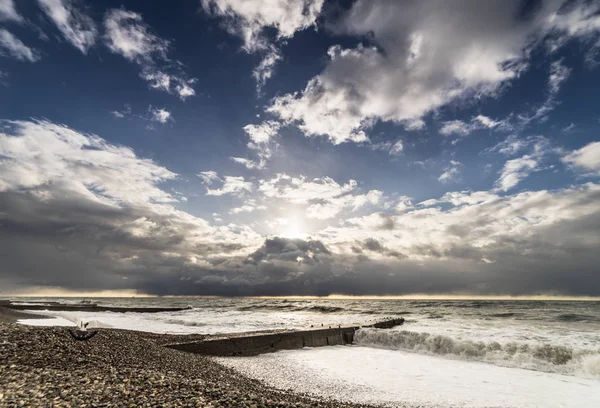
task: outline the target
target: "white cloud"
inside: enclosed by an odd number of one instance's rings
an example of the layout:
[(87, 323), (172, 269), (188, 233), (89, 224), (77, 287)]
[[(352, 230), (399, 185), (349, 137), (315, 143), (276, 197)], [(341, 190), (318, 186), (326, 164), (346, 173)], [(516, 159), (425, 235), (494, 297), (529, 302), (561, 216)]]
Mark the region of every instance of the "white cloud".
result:
[(538, 121), (542, 122), (548, 119), (548, 115), (559, 103), (556, 98), (561, 86), (569, 77), (571, 69), (563, 65), (562, 60), (558, 60), (553, 62), (550, 66), (548, 79), (547, 83), (548, 87), (548, 94), (546, 100), (540, 105), (539, 105), (531, 115), (519, 115), (518, 118), (522, 128), (534, 121)]
[(573, 37), (578, 38), (586, 42), (588, 47), (586, 60), (593, 61), (597, 52), (600, 47), (600, 39), (596, 36), (600, 29), (600, 17), (598, 13), (600, 10), (600, 5), (595, 2), (578, 1), (570, 3), (559, 12), (552, 14), (548, 19), (547, 23), (551, 30), (559, 34), (548, 41), (549, 50), (554, 51), (566, 43)]
[(395, 142), (389, 152), (390, 155), (399, 155), (403, 152), (404, 148), (404, 146), (402, 140), (399, 140)]
[(549, 140), (542, 136), (531, 136), (524, 138), (520, 138), (515, 135), (509, 135), (504, 141), (500, 142), (492, 147), (485, 150), (485, 153), (497, 152), (507, 156), (513, 155), (527, 148), (533, 149), (533, 153), (537, 154), (541, 153), (549, 148)]
[(572, 70), (563, 65), (562, 60), (558, 60), (560, 61), (555, 61), (551, 64), (550, 73), (548, 80), (549, 89), (552, 94), (556, 94), (558, 93), (563, 82), (567, 80)]
[(355, 211), (367, 205), (375, 205), (379, 204), (383, 196), (382, 192), (378, 190), (371, 190), (365, 194), (348, 194), (326, 200), (309, 205), (306, 209), (306, 217), (324, 220), (332, 218), (338, 215), (344, 210), (351, 211)]
[(232, 160), (237, 163), (244, 165), (246, 168), (251, 169), (263, 169), (266, 163), (256, 162), (252, 160), (246, 158), (236, 157), (231, 157)]
[(266, 121), (258, 125), (247, 125), (242, 129), (247, 133), (249, 137), (251, 142), (255, 144), (266, 144), (270, 142), (270, 140), (276, 136), (280, 127), (280, 123), (273, 121)]
[(112, 9), (107, 12), (104, 19), (105, 33), (105, 44), (113, 53), (121, 55), (128, 60), (141, 66), (142, 71), (139, 76), (150, 84), (151, 88), (175, 94), (182, 100), (195, 95), (195, 90), (191, 87), (197, 79), (188, 79), (184, 72), (179, 68), (175, 68), (175, 72), (167, 72), (174, 70), (171, 66), (180, 67), (182, 63), (171, 61), (167, 56), (170, 45), (169, 41), (161, 38), (151, 32), (150, 28), (143, 20), (141, 14), (123, 9)]
[(259, 92), (266, 82), (267, 80), (271, 78), (274, 72), (276, 64), (283, 59), (283, 57), (279, 49), (278, 49), (273, 46), (271, 50), (264, 56), (260, 63), (252, 72), (252, 74), (257, 84), (257, 89)]
[(150, 120), (156, 122), (163, 124), (173, 120), (172, 117), (171, 113), (163, 108), (163, 109), (159, 108), (155, 108), (149, 107)]
[(8, 31), (4, 29), (0, 29), (0, 55), (12, 57), (22, 61), (36, 62), (40, 59), (39, 53), (34, 49), (30, 48)]
[(275, 121), (265, 121), (259, 125), (255, 125), (251, 124), (247, 125), (243, 128), (250, 140), (247, 145), (249, 149), (255, 151), (259, 158), (258, 162), (249, 159), (237, 157), (231, 157), (235, 162), (244, 165), (250, 169), (258, 168), (261, 169), (265, 167), (267, 161), (271, 156), (271, 146), (272, 141), (277, 135), (281, 125)]
[(111, 114), (117, 118), (120, 119), (122, 119), (130, 115), (131, 115), (131, 109), (130, 105), (126, 104), (122, 110), (117, 110), (111, 111)]
[[(394, 215), (375, 213), (361, 217), (347, 219), (341, 226), (329, 227), (312, 236), (334, 244), (337, 251), (351, 254), (354, 243), (368, 239), (375, 239), (393, 249), (406, 255), (414, 261), (460, 259), (474, 259), (478, 261), (483, 257), (493, 261), (501, 260), (504, 265), (508, 265), (510, 256), (525, 255), (532, 261), (535, 257), (555, 257), (558, 252), (574, 249), (575, 242), (580, 239), (591, 247), (598, 244), (598, 235), (585, 228), (583, 232), (576, 233), (566, 225), (570, 221), (582, 220), (591, 215), (600, 213), (600, 201), (596, 200), (600, 192), (600, 186), (591, 183), (585, 185), (553, 191), (530, 191), (501, 197), (487, 191), (467, 192), (449, 192), (439, 199), (427, 200), (435, 203), (446, 202), (452, 204), (448, 209), (419, 207)], [(578, 224), (570, 224), (572, 229)]]
[(442, 127), (440, 129), (440, 133), (447, 136), (454, 134), (462, 136), (468, 135), (471, 131), (470, 125), (463, 121), (459, 120), (448, 121), (443, 123)]
[(538, 167), (538, 161), (530, 155), (526, 155), (520, 158), (509, 160), (506, 162), (502, 170), (501, 175), (495, 184), (496, 188), (496, 191), (505, 191), (505, 192), (514, 187), (534, 170)]
[(280, 173), (273, 178), (260, 180), (258, 189), (265, 197), (283, 199), (293, 203), (302, 204), (314, 199), (320, 199), (325, 200), (337, 197), (352, 191), (357, 187), (356, 180), (350, 180), (345, 184), (341, 185), (331, 178), (327, 177), (315, 178), (311, 180), (307, 180), (305, 176), (296, 177), (292, 177), (286, 174)]
[(445, 168), (443, 173), (438, 177), (438, 181), (445, 184), (451, 182), (457, 182), (460, 176), (460, 169), (463, 165), (459, 161), (451, 160), (449, 166)]
[(411, 197), (405, 196), (401, 196), (398, 201), (394, 208), (396, 211), (400, 213), (408, 210), (413, 208), (412, 199)]
[(367, 205), (376, 205), (380, 203), (383, 196), (382, 192), (378, 190), (371, 190), (364, 194), (355, 194), (357, 184), (355, 180), (350, 180), (345, 184), (340, 184), (329, 177), (321, 177), (310, 180), (303, 176), (293, 177), (286, 174), (277, 174), (274, 178), (266, 180), (260, 180), (258, 190), (266, 199), (279, 199), (293, 204), (308, 205), (305, 209), (308, 218), (327, 219), (337, 216), (342, 210), (355, 211)]
[(147, 159), (139, 159), (130, 148), (110, 144), (98, 136), (81, 134), (68, 128), (45, 121), (31, 122), (11, 121), (5, 122), (16, 127), (15, 135), (0, 133), (0, 191), (37, 189), (42, 190), (57, 185), (62, 189), (86, 197), (91, 200), (110, 205), (131, 204), (166, 203), (176, 201), (171, 195), (157, 187), (157, 183), (176, 178), (175, 174)]
[(368, 145), (371, 150), (381, 151), (385, 151), (389, 153), (389, 155), (398, 156), (402, 154), (404, 150), (404, 145), (402, 139), (398, 139), (397, 141), (393, 142), (389, 141), (385, 142), (373, 143), (369, 143)]
[(94, 45), (97, 34), (97, 30), (95, 24), (92, 19), (76, 8), (72, 0), (38, 0), (41, 8), (54, 23), (60, 31), (65, 39), (69, 41), (74, 46), (79, 49), (82, 53), (86, 54), (89, 48)]
[(140, 14), (122, 9), (112, 9), (106, 13), (104, 22), (106, 31), (105, 37), (107, 47), (113, 52), (121, 55), (130, 61), (139, 63), (150, 62), (155, 58), (165, 59), (169, 46), (169, 41), (162, 39), (151, 33), (149, 28), (144, 22)]
[[(555, 153), (560, 152), (560, 149), (555, 149), (551, 148), (549, 140), (542, 136), (533, 136), (517, 142), (507, 140), (499, 145), (494, 146), (491, 150), (498, 149), (501, 153), (508, 154), (515, 153), (519, 150), (526, 147), (530, 147), (530, 153), (521, 157), (516, 159), (508, 160), (503, 167), (500, 177), (495, 183), (495, 187), (494, 192), (503, 191), (505, 192), (514, 187), (521, 181), (530, 175), (532, 172), (540, 170), (539, 164), (544, 157), (550, 153)], [(496, 148), (501, 145), (499, 149)]]
[[(497, 95), (504, 85), (520, 75), (527, 66), (530, 51), (551, 33), (560, 32), (572, 37), (576, 31), (566, 31), (552, 20), (564, 2), (555, 0), (542, 3), (529, 18), (519, 18), (522, 2), (515, 0), (501, 2), (463, 1), (458, 3), (433, 1), (405, 2), (387, 2), (359, 0), (340, 19), (334, 27), (335, 32), (345, 35), (370, 36), (374, 46), (364, 44), (352, 49), (335, 46), (329, 49), (329, 61), (323, 72), (310, 80), (302, 92), (276, 97), (268, 110), (286, 122), (295, 124), (308, 136), (325, 135), (333, 143), (337, 144), (349, 141), (360, 142), (367, 140), (366, 131), (378, 120), (400, 122), (418, 120), (441, 107), (454, 102)], [(572, 14), (574, 21), (580, 22), (585, 16)], [(464, 15), (469, 15), (469, 24), (464, 24)], [(577, 3), (573, 8), (580, 9), (585, 5)]]
[(600, 174), (600, 142), (592, 142), (585, 146), (568, 154), (562, 158), (563, 162), (577, 169), (589, 172), (593, 174)]
[(297, 32), (308, 28), (314, 25), (323, 5), (323, 0), (272, 0), (267, 2), (260, 0), (202, 0), (202, 7), (207, 13), (224, 18), (225, 27), (229, 33), (238, 37), (242, 40), (242, 47), (245, 52), (263, 54), (263, 59), (259, 65), (252, 73), (259, 89), (272, 75), (275, 66), (282, 58), (280, 50), (269, 38), (265, 31), (268, 27), (276, 31), (276, 40), (280, 42), (291, 37)]
[(208, 185), (212, 185), (214, 181), (220, 181), (222, 180), (218, 177), (218, 173), (215, 171), (205, 171), (197, 174), (197, 176), (201, 178), (202, 179), (204, 184)]
[(234, 208), (229, 211), (230, 214), (249, 213), (259, 210), (264, 210), (268, 208), (266, 206), (257, 204), (256, 200), (254, 199), (247, 199), (242, 206)]
[(15, 7), (14, 0), (0, 0), (0, 21), (12, 21), (20, 23), (24, 21), (21, 15), (17, 11)]
[(512, 126), (507, 122), (509, 120), (497, 121), (483, 115), (479, 115), (472, 118), (470, 124), (460, 120), (455, 120), (443, 122), (439, 132), (445, 136), (456, 135), (461, 136), (466, 136), (476, 130), (485, 129), (494, 129), (504, 131), (508, 131), (512, 129)]
[(210, 189), (208, 186), (206, 195), (213, 196), (221, 196), (226, 195), (241, 196), (247, 193), (252, 192), (253, 185), (251, 181), (247, 181), (241, 176), (236, 177), (234, 176), (225, 176), (221, 188), (215, 189)]

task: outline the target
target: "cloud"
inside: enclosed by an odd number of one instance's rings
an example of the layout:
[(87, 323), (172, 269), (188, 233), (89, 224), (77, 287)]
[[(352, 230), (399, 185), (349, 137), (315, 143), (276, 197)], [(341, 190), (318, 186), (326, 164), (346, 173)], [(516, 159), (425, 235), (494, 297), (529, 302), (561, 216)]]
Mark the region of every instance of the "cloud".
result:
[(256, 81), (257, 85), (257, 88), (259, 91), (272, 76), (274, 72), (277, 63), (283, 59), (283, 57), (279, 49), (272, 47), (270, 51), (265, 55), (257, 67), (252, 71), (252, 75)]
[(596, 55), (600, 46), (600, 38), (598, 38), (598, 33), (600, 25), (600, 17), (598, 13), (600, 10), (600, 5), (594, 2), (576, 1), (565, 3), (560, 12), (554, 13), (548, 20), (548, 24), (554, 35), (546, 42), (550, 51), (555, 51), (568, 42), (570, 38), (577, 38), (586, 43), (588, 47), (586, 60), (593, 63)]
[(367, 205), (375, 206), (381, 202), (383, 196), (383, 192), (376, 190), (371, 190), (364, 194), (348, 194), (326, 200), (315, 198), (309, 201), (316, 201), (306, 208), (306, 213), (307, 217), (323, 220), (333, 218), (345, 210), (349, 212), (357, 210)]
[[(361, 36), (366, 39), (355, 48), (331, 47), (328, 52), (329, 60), (324, 70), (309, 81), (302, 92), (288, 94), (275, 98), (267, 110), (289, 124), (295, 124), (308, 136), (324, 135), (334, 144), (346, 142), (363, 142), (367, 140), (366, 131), (378, 121), (390, 121), (402, 123), (418, 120), (445, 105), (498, 95), (508, 83), (518, 77), (527, 67), (531, 51), (550, 35), (582, 39), (571, 28), (592, 18), (587, 14), (570, 13), (569, 18), (559, 13), (563, 2), (557, 0), (540, 3), (533, 13), (523, 16), (522, 2), (515, 0), (501, 2), (462, 1), (458, 4), (442, 4), (436, 1), (394, 2), (359, 0), (331, 26), (334, 32), (343, 35)], [(580, 10), (586, 7), (583, 3), (576, 2), (572, 9)], [(586, 33), (598, 32), (597, 28), (586, 25)], [(470, 15), (469, 24), (464, 24), (464, 15)]]
[(461, 137), (467, 136), (475, 130), (486, 129), (492, 129), (504, 131), (508, 131), (512, 130), (512, 126), (507, 122), (509, 120), (497, 121), (483, 115), (479, 115), (472, 118), (470, 124), (460, 120), (455, 120), (443, 122), (439, 131), (443, 136), (457, 135)]
[(527, 155), (520, 158), (509, 160), (506, 162), (502, 170), (500, 178), (495, 182), (496, 190), (505, 192), (514, 187), (538, 167), (538, 161), (531, 156)]
[(248, 124), (243, 129), (250, 139), (247, 145), (248, 148), (256, 152), (259, 158), (258, 162), (243, 158), (235, 157), (231, 158), (236, 162), (244, 165), (250, 169), (257, 168), (261, 169), (265, 167), (267, 161), (271, 156), (271, 148), (272, 140), (276, 137), (281, 126), (277, 121), (265, 121), (259, 125)]
[(348, 183), (341, 185), (331, 178), (327, 177), (315, 178), (311, 180), (307, 180), (304, 176), (294, 177), (281, 173), (272, 178), (260, 180), (258, 189), (265, 197), (282, 199), (297, 204), (304, 204), (315, 199), (321, 199), (326, 200), (340, 196), (350, 192), (356, 188), (357, 184), (355, 180), (349, 180)]
[[(4, 127), (14, 127), (13, 135), (0, 132), (0, 144), (2, 175), (0, 191), (9, 191), (23, 189), (36, 189), (42, 192), (46, 186), (58, 185), (69, 191), (84, 195), (89, 199), (103, 204), (117, 206), (123, 203), (166, 203), (175, 201), (173, 197), (154, 185), (159, 182), (173, 179), (176, 175), (148, 160), (138, 159), (131, 149), (109, 144), (104, 140), (94, 135), (84, 135), (68, 128), (45, 121), (32, 122), (18, 121), (3, 121)], [(129, 183), (123, 183), (123, 173), (127, 173)]]
[(197, 176), (201, 178), (203, 183), (207, 185), (211, 185), (216, 181), (220, 181), (222, 180), (218, 177), (218, 173), (215, 171), (205, 171), (197, 174)]
[(459, 161), (451, 160), (449, 166), (445, 168), (443, 173), (438, 177), (438, 181), (445, 184), (452, 182), (457, 182), (459, 178), (460, 174), (460, 169), (463, 165)]
[[(555, 153), (559, 151), (551, 148), (549, 140), (541, 136), (534, 136), (518, 142), (509, 141), (510, 137), (499, 145), (501, 146), (498, 150), (502, 153), (508, 154), (515, 153), (525, 147), (530, 147), (530, 153), (519, 158), (508, 160), (503, 167), (500, 177), (495, 183), (495, 191), (507, 191), (513, 188), (519, 183), (533, 172), (539, 170), (539, 164), (542, 159), (550, 153)], [(495, 149), (498, 145), (491, 149)]]
[[(222, 185), (221, 188), (215, 189), (210, 189), (208, 186), (206, 195), (211, 196), (221, 196), (226, 195), (241, 196), (248, 193), (251, 193), (253, 188), (253, 183), (245, 180), (243, 176), (225, 176), (222, 181)], [(212, 183), (204, 183), (209, 185)]]
[[(397, 199), (405, 205), (393, 213), (374, 212), (343, 220), (313, 233), (311, 239), (263, 238), (247, 226), (232, 224), (213, 226), (202, 219), (176, 209), (177, 198), (160, 186), (178, 176), (153, 161), (138, 157), (132, 149), (46, 121), (4, 121), (0, 135), (0, 250), (3, 262), (2, 288), (16, 292), (27, 287), (53, 286), (75, 290), (131, 289), (150, 294), (286, 295), (293, 294), (327, 295), (332, 293), (365, 294), (446, 293), (457, 291), (476, 294), (529, 294), (544, 293), (598, 295), (597, 249), (600, 244), (600, 185), (592, 183), (551, 191), (529, 191), (501, 196), (489, 191), (451, 191), (434, 200), (433, 206), (411, 205), (408, 196)], [(308, 180), (279, 174), (271, 200), (297, 201), (308, 207), (319, 193), (333, 200), (356, 194), (355, 183), (340, 184), (326, 178)], [(203, 172), (207, 179), (218, 183), (216, 172)], [(258, 198), (244, 203), (258, 208)], [(223, 191), (229, 182), (224, 176)]]
[(169, 59), (167, 55), (170, 47), (170, 42), (152, 33), (150, 28), (143, 20), (141, 14), (123, 9), (112, 9), (107, 12), (104, 19), (105, 34), (104, 38), (106, 46), (114, 53), (122, 56), (131, 62), (138, 64), (142, 69), (140, 77), (149, 83), (151, 88), (178, 95), (183, 100), (196, 94), (192, 86), (197, 79), (188, 79), (186, 75), (179, 67), (181, 63)]
[(563, 65), (562, 60), (558, 60), (553, 62), (550, 66), (548, 79), (547, 83), (548, 87), (548, 94), (546, 100), (534, 110), (531, 115), (523, 114), (518, 116), (519, 126), (521, 129), (530, 124), (531, 122), (536, 121), (544, 122), (548, 119), (548, 115), (559, 103), (556, 98), (562, 85), (569, 77), (571, 69)]
[(131, 106), (127, 104), (126, 104), (122, 110), (117, 110), (111, 111), (111, 114), (115, 117), (119, 119), (123, 119), (128, 116), (131, 115)]
[(402, 154), (404, 150), (403, 140), (399, 139), (393, 143), (389, 141), (377, 143), (370, 143), (369, 146), (370, 149), (375, 150), (387, 151), (390, 155), (394, 156), (398, 156)]
[(562, 84), (567, 80), (570, 75), (571, 69), (563, 65), (562, 60), (558, 60), (560, 61), (555, 61), (551, 64), (550, 73), (548, 81), (548, 85), (551, 93), (556, 95), (560, 89)]
[[(544, 253), (556, 244), (555, 239), (572, 241), (574, 237), (560, 236), (556, 230), (550, 239), (554, 244), (542, 245), (543, 232), (570, 221), (599, 215), (600, 205), (592, 200), (600, 194), (598, 185), (589, 184), (555, 191), (533, 191), (500, 197), (487, 191), (465, 192), (450, 192), (434, 202), (451, 204), (447, 209), (419, 207), (390, 217), (393, 221), (390, 228), (380, 228), (382, 218), (379, 213), (349, 219), (340, 227), (329, 227), (315, 236), (330, 242), (339, 243), (337, 250), (351, 252), (351, 247), (356, 242), (371, 238), (383, 242), (389, 247), (405, 254), (415, 260), (442, 258), (468, 258), (478, 261), (483, 255), (490, 259), (508, 261), (506, 257), (510, 253), (526, 254), (536, 246), (535, 250)], [(596, 232), (595, 238), (585, 239), (588, 245), (600, 238)]]
[(113, 52), (121, 55), (132, 62), (140, 63), (151, 62), (156, 58), (165, 59), (169, 46), (169, 41), (162, 39), (151, 33), (149, 28), (144, 22), (140, 14), (122, 9), (114, 9), (107, 12), (104, 23), (106, 31), (106, 45)]
[(234, 208), (232, 208), (229, 212), (230, 214), (249, 213), (259, 210), (264, 210), (268, 208), (266, 206), (257, 204), (256, 200), (254, 199), (247, 199), (242, 206)]
[(510, 135), (503, 141), (485, 150), (484, 153), (487, 154), (496, 152), (508, 156), (516, 155), (515, 154), (528, 148), (533, 149), (534, 153), (538, 154), (545, 150), (549, 149), (549, 140), (542, 136), (529, 136), (525, 138), (520, 138), (515, 135)]
[(563, 157), (562, 161), (566, 164), (578, 170), (598, 175), (600, 174), (600, 142), (591, 142), (585, 146), (570, 153)]
[(178, 177), (174, 173), (150, 160), (138, 157), (132, 149), (110, 143), (95, 135), (80, 133), (69, 128), (44, 121), (3, 121), (0, 136), (0, 250), (6, 271), (1, 278), (15, 286), (15, 281), (27, 286), (57, 286), (74, 289), (121, 288), (126, 284), (142, 290), (163, 277), (175, 280), (187, 270), (209, 265), (208, 259), (247, 254), (260, 246), (262, 239), (248, 227), (232, 225), (212, 227), (204, 220), (176, 209), (177, 198), (161, 188), (161, 184)]
[(153, 108), (150, 106), (149, 108), (150, 120), (156, 122), (163, 124), (173, 120), (171, 113), (163, 108)]
[(14, 0), (4, 0), (0, 2), (0, 21), (11, 21), (21, 23), (24, 21), (22, 16), (18, 13), (15, 7)]
[(40, 59), (39, 53), (34, 49), (30, 48), (8, 31), (4, 29), (0, 29), (0, 55), (7, 56), (23, 61), (35, 62)]
[[(257, 53), (263, 56), (261, 63), (253, 70), (253, 75), (257, 82), (257, 86), (259, 90), (272, 75), (276, 64), (283, 58), (277, 44), (293, 36), (297, 32), (306, 29), (314, 25), (323, 5), (323, 0), (276, 0), (266, 3), (259, 0), (202, 0), (202, 7), (208, 14), (222, 18), (225, 29), (232, 35), (239, 37), (242, 41), (242, 49), (248, 53)], [(267, 29), (274, 29), (276, 38), (272, 41), (267, 33)]]
[(355, 211), (365, 206), (379, 204), (383, 196), (382, 192), (378, 190), (371, 190), (363, 194), (356, 194), (357, 183), (354, 179), (345, 184), (341, 185), (329, 177), (322, 177), (309, 180), (305, 176), (294, 177), (281, 173), (272, 178), (260, 180), (258, 190), (266, 199), (278, 199), (293, 204), (306, 205), (305, 211), (307, 217), (324, 220), (337, 216), (342, 210)]
[(75, 7), (76, 2), (71, 0), (38, 0), (40, 7), (53, 22), (66, 40), (85, 54), (94, 45), (97, 35), (97, 30), (93, 20)]

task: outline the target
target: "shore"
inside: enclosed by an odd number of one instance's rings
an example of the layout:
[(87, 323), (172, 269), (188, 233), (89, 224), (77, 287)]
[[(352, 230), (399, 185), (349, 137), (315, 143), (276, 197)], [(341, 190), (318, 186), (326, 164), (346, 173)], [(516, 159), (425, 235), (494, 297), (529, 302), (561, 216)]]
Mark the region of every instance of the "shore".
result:
[[(365, 407), (330, 400), (316, 399), (309, 396), (280, 391), (248, 378), (218, 363), (212, 358), (165, 348), (162, 344), (179, 341), (201, 339), (203, 335), (163, 335), (111, 329), (103, 329), (91, 340), (82, 342), (73, 340), (65, 328), (51, 327), (35, 327), (9, 323), (0, 323), (0, 407), (37, 406), (67, 406), (90, 407), (95, 406), (144, 407), (148, 406), (189, 407)], [(16, 318), (11, 313), (0, 311), (3, 321)]]
[(0, 323), (15, 323), (21, 319), (33, 319), (31, 318), (40, 319), (51, 318), (47, 316), (31, 313), (23, 312), (6, 307), (0, 306)]

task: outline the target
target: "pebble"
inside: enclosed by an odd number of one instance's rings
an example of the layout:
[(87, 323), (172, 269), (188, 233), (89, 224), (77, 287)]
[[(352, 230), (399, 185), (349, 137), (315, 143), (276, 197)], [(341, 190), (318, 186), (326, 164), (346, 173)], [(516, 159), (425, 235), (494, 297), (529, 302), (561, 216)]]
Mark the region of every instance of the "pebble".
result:
[[(242, 375), (208, 357), (165, 348), (163, 344), (179, 341), (181, 336), (171, 336), (112, 329), (104, 329), (89, 341), (81, 342), (73, 340), (64, 328), (27, 326), (9, 323), (0, 323), (0, 338), (3, 342), (0, 348), (0, 407), (158, 407), (250, 407), (254, 408), (271, 407), (289, 408), (294, 407), (323, 407), (327, 408), (350, 407), (366, 407), (362, 405), (355, 405), (277, 390)], [(187, 340), (203, 337), (198, 335), (191, 335)]]

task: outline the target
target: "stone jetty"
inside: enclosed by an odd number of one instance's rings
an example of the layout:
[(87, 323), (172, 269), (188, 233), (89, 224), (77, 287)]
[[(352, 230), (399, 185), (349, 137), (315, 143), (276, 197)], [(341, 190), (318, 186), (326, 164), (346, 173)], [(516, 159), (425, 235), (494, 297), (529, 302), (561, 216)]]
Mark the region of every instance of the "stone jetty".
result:
[(223, 337), (209, 337), (199, 341), (167, 344), (166, 347), (186, 352), (214, 356), (251, 356), (280, 350), (299, 349), (306, 347), (315, 347), (353, 344), (355, 331), (363, 327), (369, 327), (387, 329), (404, 324), (404, 318), (391, 319), (369, 325), (320, 328), (296, 331), (287, 331), (272, 333), (250, 333), (243, 335), (234, 335)]

